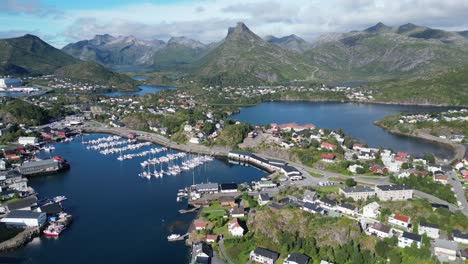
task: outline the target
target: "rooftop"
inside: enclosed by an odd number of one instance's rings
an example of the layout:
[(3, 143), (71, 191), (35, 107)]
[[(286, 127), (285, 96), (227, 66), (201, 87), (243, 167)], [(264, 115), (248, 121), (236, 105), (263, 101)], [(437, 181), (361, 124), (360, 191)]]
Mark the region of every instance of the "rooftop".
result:
[(421, 242), (422, 238), (421, 236), (413, 233), (411, 233), (404, 231), (402, 237), (408, 239), (415, 241)]
[(14, 218), (33, 219), (37, 219), (43, 213), (39, 212), (35, 212), (27, 210), (12, 210), (14, 211), (10, 211), (7, 216), (2, 219)]
[(374, 192), (374, 189), (368, 186), (357, 186), (353, 187), (349, 187), (341, 188), (342, 191), (346, 193), (350, 193), (365, 192)]
[(264, 248), (258, 247), (254, 250), (254, 254), (265, 257), (271, 259), (273, 259), (275, 261), (278, 259), (279, 255), (278, 253)]
[(383, 191), (390, 191), (405, 190), (409, 190), (408, 188), (402, 185), (378, 185), (375, 187)]

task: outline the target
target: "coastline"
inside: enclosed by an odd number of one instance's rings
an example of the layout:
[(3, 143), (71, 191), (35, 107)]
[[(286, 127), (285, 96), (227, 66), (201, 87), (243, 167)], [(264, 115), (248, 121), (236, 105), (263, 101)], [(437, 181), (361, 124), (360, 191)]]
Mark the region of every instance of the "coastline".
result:
[(11, 238), (0, 243), (0, 252), (5, 252), (14, 250), (19, 248), (25, 245), (34, 239), (34, 238), (39, 236), (41, 232), (40, 228), (29, 228), (22, 231), (15, 236)]
[(389, 133), (391, 133), (397, 135), (415, 138), (431, 142), (440, 143), (438, 144), (443, 144), (450, 147), (452, 149), (453, 153), (453, 157), (452, 157), (445, 162), (443, 162), (449, 164), (455, 160), (459, 160), (463, 159), (466, 151), (466, 147), (462, 144), (458, 144), (445, 139), (444, 139), (430, 135), (425, 133), (417, 132), (417, 134), (413, 134), (403, 133), (402, 132), (390, 129), (375, 121), (374, 124), (375, 125), (383, 129)]

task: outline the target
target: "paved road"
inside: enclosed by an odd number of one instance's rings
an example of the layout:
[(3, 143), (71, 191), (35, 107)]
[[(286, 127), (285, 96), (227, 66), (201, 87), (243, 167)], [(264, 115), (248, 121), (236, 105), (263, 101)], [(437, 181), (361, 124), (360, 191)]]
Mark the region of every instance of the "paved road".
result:
[(453, 186), (454, 190), (454, 192), (456, 195), (457, 200), (461, 203), (460, 209), (467, 217), (468, 215), (468, 203), (466, 199), (465, 198), (464, 191), (463, 187), (457, 177), (453, 171), (450, 171), (447, 173), (449, 178), (449, 183)]
[(219, 246), (220, 251), (224, 258), (228, 264), (234, 264), (234, 263), (229, 257), (225, 251), (224, 244), (224, 239), (221, 239), (218, 244)]

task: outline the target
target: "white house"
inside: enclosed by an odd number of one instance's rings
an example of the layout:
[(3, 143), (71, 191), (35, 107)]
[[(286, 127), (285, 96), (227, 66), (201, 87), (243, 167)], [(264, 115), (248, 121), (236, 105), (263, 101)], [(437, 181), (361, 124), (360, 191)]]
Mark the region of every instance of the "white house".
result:
[(410, 223), (410, 217), (404, 215), (398, 214), (393, 214), (389, 217), (388, 222), (399, 227), (405, 228), (406, 229), (409, 227)]
[(468, 233), (462, 232), (458, 230), (453, 230), (452, 235), (454, 241), (459, 243), (468, 244)]
[(454, 261), (457, 259), (457, 255), (458, 247), (457, 243), (452, 241), (446, 240), (436, 239), (434, 242), (434, 255), (442, 262)]
[(409, 247), (414, 243), (415, 243), (417, 248), (420, 248), (421, 246), (422, 241), (422, 237), (419, 235), (411, 233), (405, 231), (398, 239), (398, 247), (405, 248), (405, 247)]
[(347, 198), (351, 198), (354, 200), (359, 200), (361, 199), (366, 200), (366, 199), (375, 195), (375, 190), (368, 186), (356, 186), (354, 187), (347, 187), (341, 188), (339, 189), (339, 193), (344, 195)]
[(377, 202), (373, 202), (363, 207), (363, 215), (364, 217), (373, 218), (377, 218), (380, 214), (380, 210), (379, 212), (380, 206)]
[(362, 169), (363, 167), (362, 165), (356, 164), (352, 164), (354, 165), (350, 165), (348, 168), (348, 172), (349, 171), (353, 173), (357, 173), (357, 169), (359, 168)]
[(315, 192), (309, 190), (305, 190), (303, 196), (303, 202), (314, 203), (317, 197)]
[(187, 132), (191, 132), (192, 130), (192, 126), (187, 124), (187, 125), (184, 126), (184, 131)]
[(228, 224), (228, 231), (232, 236), (239, 237), (243, 236), (244, 230), (240, 225), (237, 218), (233, 218)]
[(336, 206), (336, 210), (344, 214), (354, 216), (358, 211), (356, 207), (353, 205), (344, 203)]
[(47, 218), (45, 213), (41, 212), (36, 212), (24, 210), (13, 210), (8, 213), (8, 215), (1, 219), (0, 222), (4, 223), (8, 226), (17, 227), (17, 228), (36, 227), (42, 226), (46, 222)]
[(266, 193), (260, 193), (258, 197), (258, 204), (262, 206), (265, 205), (270, 202), (270, 198), (268, 194)]
[(5, 160), (1, 159), (0, 160), (0, 170), (6, 170), (6, 164)]
[(439, 238), (439, 234), (440, 230), (438, 225), (421, 221), (419, 224), (418, 233), (420, 235), (426, 234), (429, 238), (435, 239)]
[(306, 255), (298, 253), (291, 253), (293, 254), (289, 254), (285, 260), (284, 259), (283, 264), (308, 264), (309, 262), (309, 257)]
[(278, 253), (264, 248), (257, 247), (257, 248), (250, 253), (250, 259), (255, 262), (257, 263), (268, 264), (274, 264), (277, 259), (278, 259), (279, 255)]
[(35, 137), (19, 137), (18, 142), (18, 144), (25, 145), (34, 145), (38, 143), (38, 139)]
[(370, 235), (374, 235), (380, 238), (388, 238), (392, 236), (392, 228), (383, 224), (379, 222), (376, 222), (368, 227), (366, 231), (366, 233)]
[(190, 138), (189, 142), (193, 144), (200, 144), (200, 139), (195, 137), (191, 137), (193, 138)]

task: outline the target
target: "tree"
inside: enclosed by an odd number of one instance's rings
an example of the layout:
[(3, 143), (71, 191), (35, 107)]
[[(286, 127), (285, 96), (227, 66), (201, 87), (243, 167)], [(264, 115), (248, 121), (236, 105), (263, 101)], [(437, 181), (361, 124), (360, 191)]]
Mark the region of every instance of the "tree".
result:
[(409, 169), (409, 164), (407, 163), (403, 163), (401, 167), (401, 168), (407, 170), (405, 169)]
[(376, 243), (375, 248), (375, 250), (378, 256), (382, 258), (386, 259), (389, 251), (390, 250), (389, 245), (385, 242), (381, 240), (380, 240)]
[(427, 162), (428, 160), (428, 163), (433, 164), (435, 163), (435, 158), (433, 154), (431, 153), (425, 153), (423, 156), (423, 160), (424, 158)]
[(356, 186), (357, 184), (355, 180), (351, 178), (347, 178), (349, 179), (346, 179), (345, 184), (346, 186), (351, 187)]
[(388, 255), (389, 260), (390, 264), (398, 264), (402, 263), (402, 257), (398, 251), (394, 250), (392, 250)]

